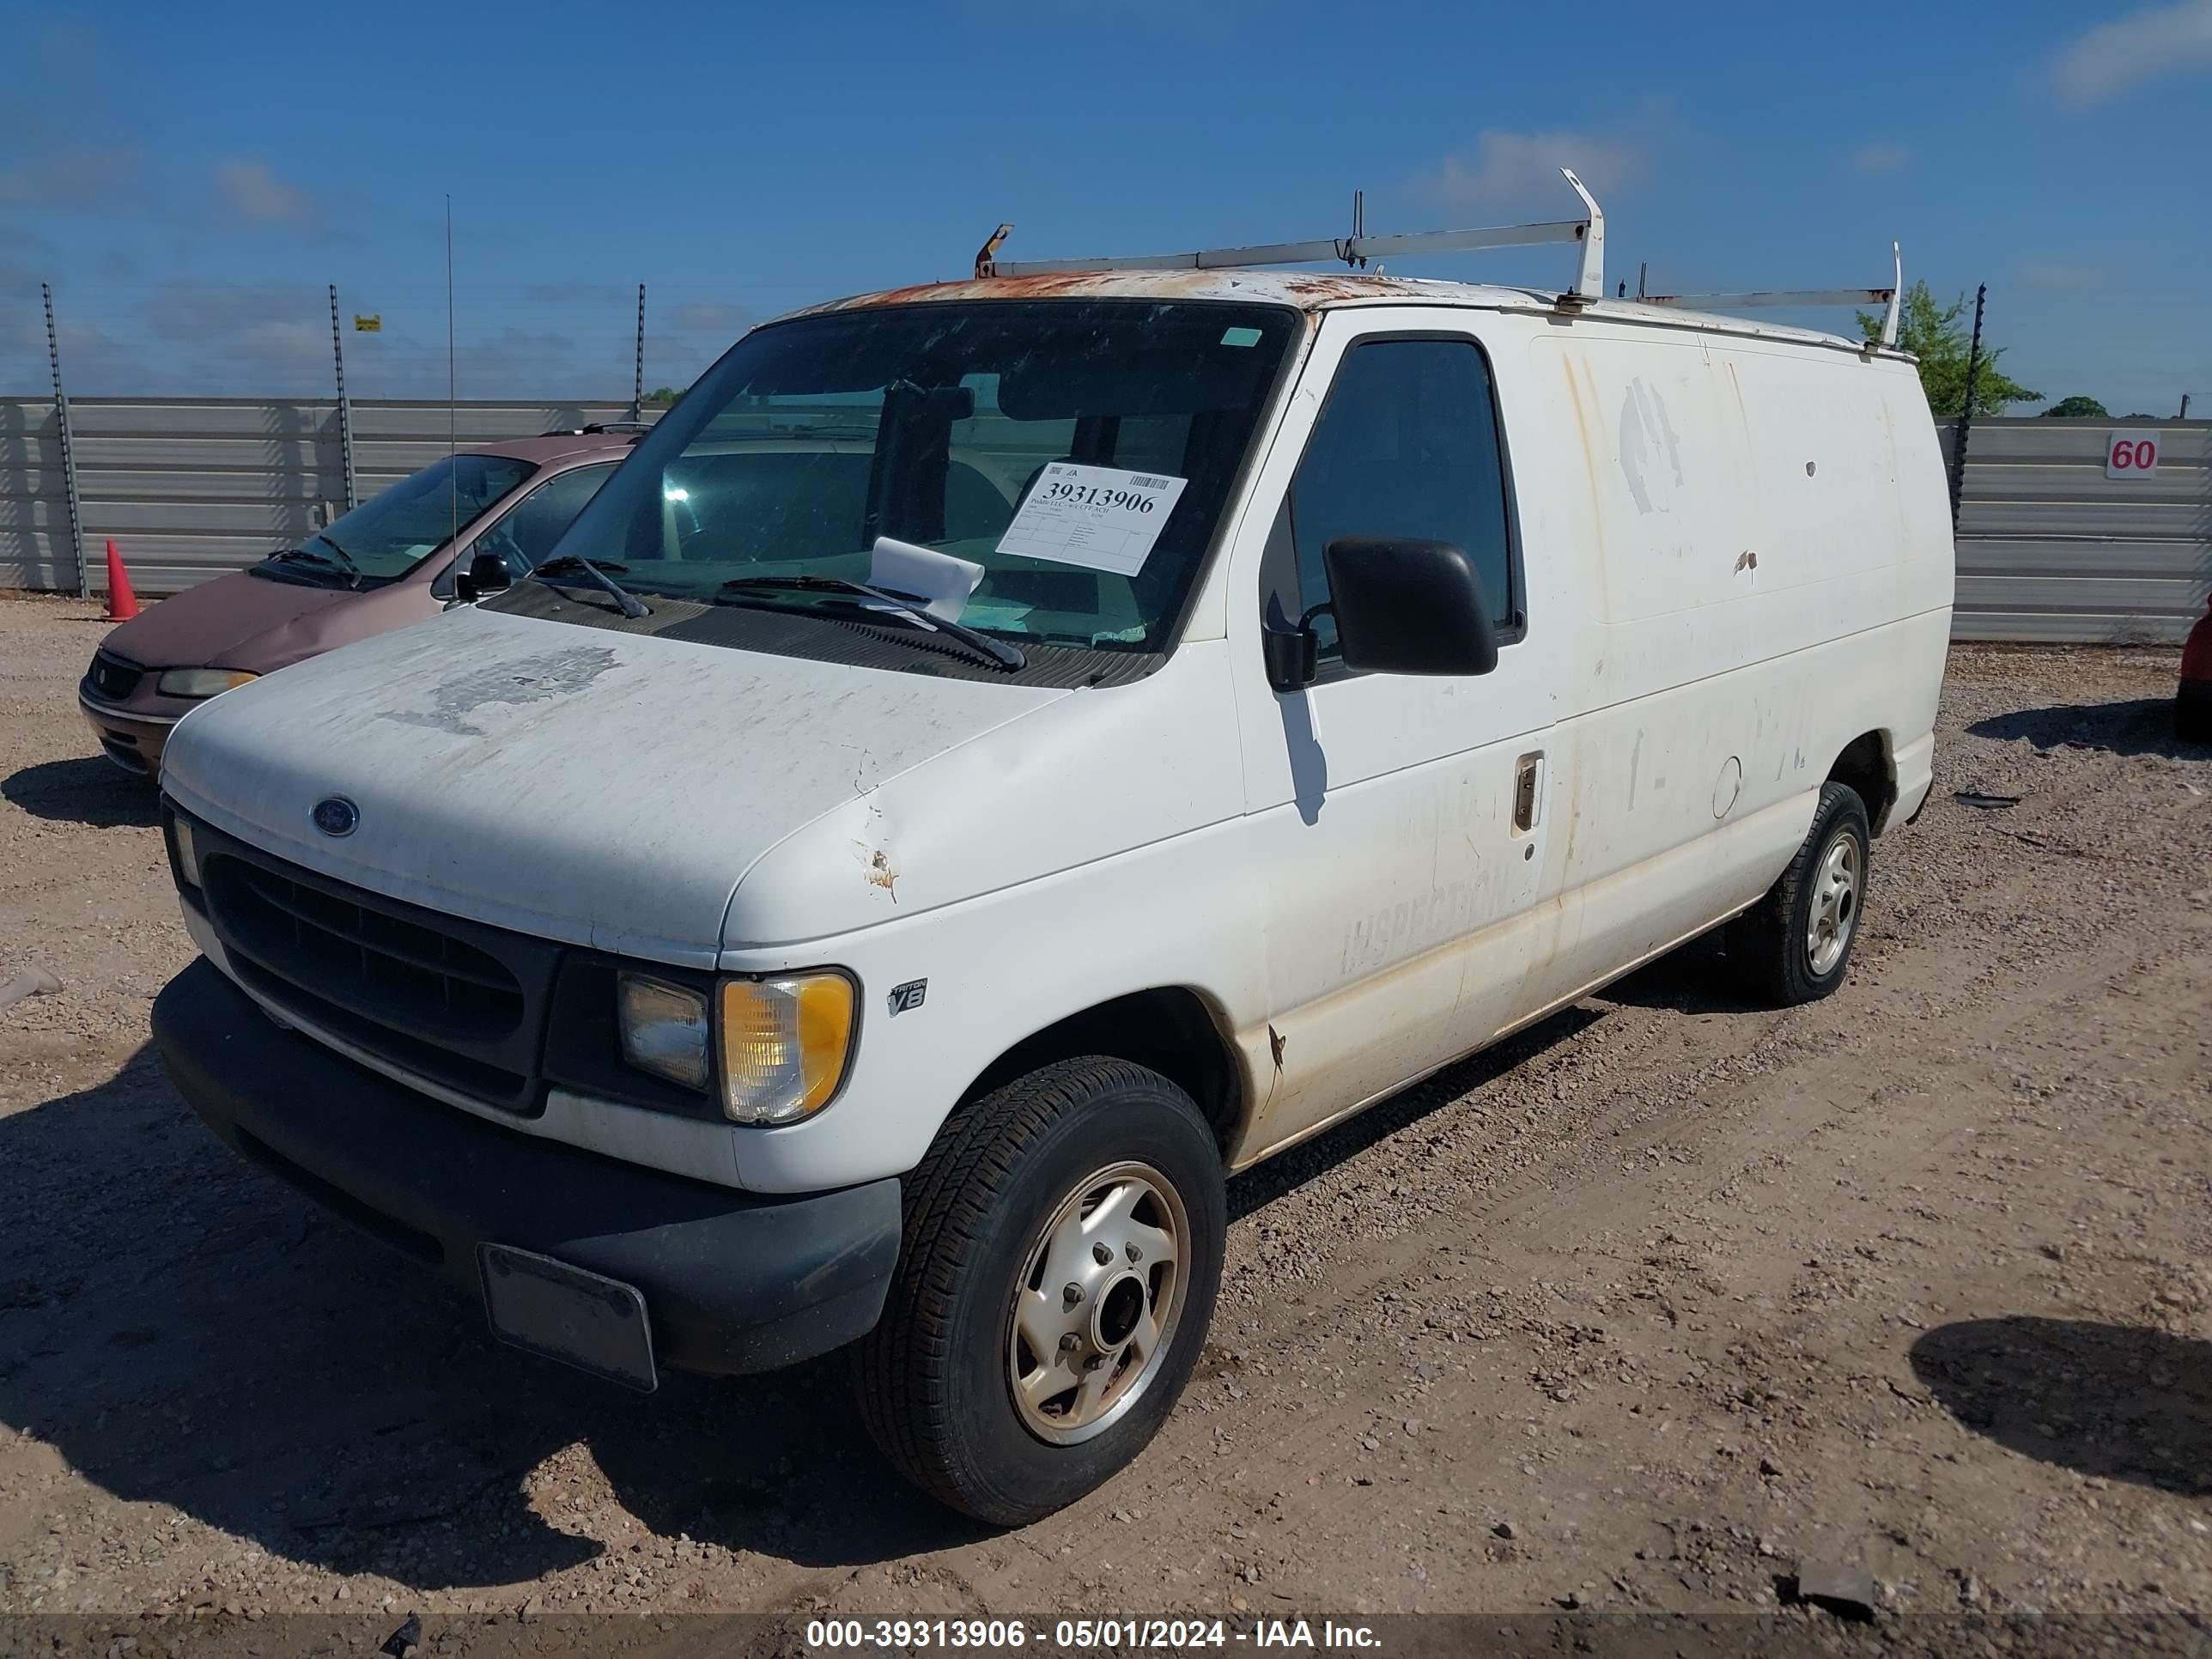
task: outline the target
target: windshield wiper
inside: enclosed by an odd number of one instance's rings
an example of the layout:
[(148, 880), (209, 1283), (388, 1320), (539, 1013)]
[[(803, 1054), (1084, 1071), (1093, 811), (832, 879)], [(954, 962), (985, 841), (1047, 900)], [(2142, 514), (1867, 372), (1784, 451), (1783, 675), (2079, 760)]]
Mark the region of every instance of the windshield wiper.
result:
[(865, 598), (921, 626), (945, 634), (1004, 667), (1015, 671), (1026, 665), (1026, 656), (1018, 647), (930, 612), (921, 605), (904, 596), (851, 580), (816, 575), (745, 576), (720, 583), (719, 593), (738, 593), (764, 589), (793, 589), (836, 592)]
[(328, 547), (337, 555), (337, 562), (351, 579), (351, 585), (358, 588), (365, 574), (352, 556), (325, 530), (319, 530), (310, 540), (319, 541)]
[(528, 579), (557, 589), (567, 585), (549, 579), (547, 573), (573, 567), (586, 574), (593, 582), (613, 598), (625, 618), (636, 619), (652, 615), (649, 608), (605, 574), (609, 570), (628, 572), (629, 567), (617, 561), (598, 565), (580, 555), (569, 554), (551, 558), (529, 573)]
[(319, 568), (336, 571), (347, 577), (348, 586), (358, 588), (361, 578), (359, 568), (349, 558), (343, 558), (343, 550), (339, 549), (343, 563), (304, 548), (295, 547), (281, 550), (266, 556), (269, 562), (303, 562)]

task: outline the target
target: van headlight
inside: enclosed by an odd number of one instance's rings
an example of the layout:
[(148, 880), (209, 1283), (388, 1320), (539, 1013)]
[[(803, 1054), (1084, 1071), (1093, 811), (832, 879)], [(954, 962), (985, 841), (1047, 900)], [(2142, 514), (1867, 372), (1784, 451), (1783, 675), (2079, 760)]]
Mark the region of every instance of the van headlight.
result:
[(196, 889), (203, 885), (196, 846), (190, 821), (180, 815), (172, 813), (167, 816), (167, 825), (175, 856), (176, 867), (179, 878), (185, 884)]
[(824, 970), (764, 978), (723, 980), (714, 994), (714, 1007), (702, 992), (638, 973), (617, 975), (618, 1024), (623, 1056), (629, 1065), (689, 1089), (715, 1091), (725, 1117), (736, 1123), (765, 1126), (794, 1123), (820, 1109), (836, 1093), (848, 1066), (858, 1001), (854, 982), (841, 971)]
[(708, 1083), (709, 1030), (706, 998), (697, 992), (644, 975), (623, 973), (617, 978), (618, 1024), (623, 1056), (630, 1066), (686, 1087), (703, 1091)]
[(158, 693), (184, 698), (204, 699), (252, 681), (257, 676), (248, 672), (205, 668), (166, 670), (157, 679)]

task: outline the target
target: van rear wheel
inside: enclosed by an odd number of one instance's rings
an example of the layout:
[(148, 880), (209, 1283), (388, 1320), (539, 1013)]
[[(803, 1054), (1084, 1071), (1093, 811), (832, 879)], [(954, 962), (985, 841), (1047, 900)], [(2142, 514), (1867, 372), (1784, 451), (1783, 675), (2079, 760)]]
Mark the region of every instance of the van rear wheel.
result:
[(909, 1182), (901, 1257), (881, 1322), (855, 1350), (860, 1412), (878, 1446), (909, 1480), (952, 1508), (994, 1525), (1021, 1525), (1055, 1511), (1099, 1486), (1141, 1453), (1174, 1406), (1197, 1360), (1218, 1292), (1226, 1224), (1224, 1178), (1212, 1133), (1187, 1094), (1158, 1073), (1119, 1060), (1094, 1056), (1045, 1066), (969, 1104), (949, 1122)]
[(1731, 970), (1745, 994), (1777, 1006), (1788, 1006), (1820, 1000), (1842, 984), (1859, 927), (1870, 871), (1870, 830), (1865, 805), (1856, 790), (1832, 781), (1822, 786), (1811, 830), (1787, 869), (1757, 905), (1729, 923), (1724, 943)]

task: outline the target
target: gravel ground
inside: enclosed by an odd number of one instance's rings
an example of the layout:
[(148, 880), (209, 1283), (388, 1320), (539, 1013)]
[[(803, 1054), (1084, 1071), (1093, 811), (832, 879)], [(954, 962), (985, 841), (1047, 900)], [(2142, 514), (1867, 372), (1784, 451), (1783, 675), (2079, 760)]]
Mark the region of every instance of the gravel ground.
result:
[[(0, 1012), (0, 1610), (153, 1619), (152, 1630), (246, 1631), (296, 1613), (507, 1631), (587, 1612), (837, 1614), (1477, 1613), (1766, 1614), (1807, 1638), (1844, 1625), (1784, 1601), (1801, 1559), (1866, 1570), (1890, 1648), (1949, 1649), (1959, 1614), (2070, 1620), (2077, 1651), (2162, 1617), (2187, 1636), (2212, 1604), (2212, 751), (2176, 748), (2166, 724), (2174, 653), (1958, 649), (1944, 698), (1938, 793), (1918, 825), (1885, 837), (1852, 981), (1832, 1000), (1780, 1015), (1731, 1002), (1701, 944), (1234, 1183), (1230, 1256), (1213, 1340), (1182, 1406), (1139, 1466), (1073, 1509), (1018, 1534), (988, 1534), (938, 1510), (886, 1475), (857, 1434), (833, 1362), (757, 1381), (674, 1380), (643, 1401), (495, 1346), (472, 1308), (234, 1159), (191, 1118), (144, 1047), (148, 1002), (192, 953), (175, 915), (149, 794), (94, 756), (72, 688), (102, 629), (82, 603), (0, 603), (0, 980), (36, 964), (64, 987)], [(2011, 807), (1970, 808), (1954, 791), (2019, 797)]]

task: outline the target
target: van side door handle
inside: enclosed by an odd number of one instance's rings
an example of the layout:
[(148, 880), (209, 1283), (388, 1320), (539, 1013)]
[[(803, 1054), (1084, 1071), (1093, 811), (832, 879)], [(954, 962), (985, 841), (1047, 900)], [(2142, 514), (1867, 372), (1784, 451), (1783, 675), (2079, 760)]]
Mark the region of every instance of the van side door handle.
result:
[(1513, 827), (1516, 833), (1528, 833), (1535, 828), (1540, 818), (1544, 756), (1542, 751), (1533, 751), (1520, 756), (1517, 761), (1513, 808)]

